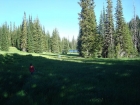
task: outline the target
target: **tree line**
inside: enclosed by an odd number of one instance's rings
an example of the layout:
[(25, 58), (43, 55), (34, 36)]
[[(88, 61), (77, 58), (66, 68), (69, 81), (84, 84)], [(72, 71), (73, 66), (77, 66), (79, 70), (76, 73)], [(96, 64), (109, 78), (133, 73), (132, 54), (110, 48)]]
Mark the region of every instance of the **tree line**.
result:
[(27, 20), (26, 15), (26, 14), (24, 11), (24, 16), (21, 25), (17, 26), (16, 27), (15, 23), (10, 22), (10, 25), (6, 24), (8, 23), (6, 22), (1, 26), (0, 27), (0, 50), (4, 51), (8, 51), (10, 46), (15, 47), (20, 50), (25, 52), (32, 53), (41, 53), (45, 52), (60, 53), (67, 53), (69, 49), (71, 49), (75, 50), (76, 48), (77, 41), (75, 37), (74, 39), (74, 35), (72, 41), (71, 41), (67, 38), (63, 37), (62, 40), (60, 37), (59, 32), (56, 27), (50, 35), (49, 31), (46, 32), (45, 29), (45, 27), (41, 25), (39, 19), (37, 18), (33, 20), (31, 15)]
[(95, 4), (94, 0), (80, 0), (79, 4), (81, 8), (81, 12), (79, 14), (79, 24), (80, 28), (79, 33), (77, 44), (77, 48), (79, 52), (79, 55), (85, 57), (94, 57), (113, 58), (132, 57), (138, 56), (138, 55), (140, 52), (140, 18), (135, 13), (135, 7), (134, 10), (134, 17), (132, 17), (131, 21), (127, 23), (125, 20), (123, 13), (123, 8), (121, 0), (116, 0), (115, 14), (113, 14), (113, 4), (112, 0), (106, 0), (107, 5), (106, 9), (103, 5), (103, 8), (101, 12), (99, 24), (97, 26), (96, 18), (94, 10), (95, 6)]
[(32, 20), (32, 16), (26, 17), (26, 13), (24, 13), (23, 20), (21, 24), (22, 25), (16, 26), (14, 22), (13, 24), (12, 21), (9, 26), (6, 22), (0, 26), (0, 50), (4, 51), (8, 51), (10, 46), (15, 47), (20, 50), (25, 52), (34, 53), (50, 52), (55, 53), (67, 53), (69, 49), (78, 50), (80, 56), (85, 57), (95, 57), (112, 58), (131, 57), (135, 57), (139, 55), (140, 53), (140, 20), (139, 16), (136, 15), (135, 10), (135, 5), (134, 8), (134, 15), (128, 24), (125, 20), (123, 13), (123, 8), (121, 0), (115, 0), (117, 1), (115, 9), (115, 14), (113, 14), (113, 4), (112, 0), (106, 0), (107, 6), (107, 7), (102, 6), (104, 7), (103, 8), (101, 12), (99, 24), (97, 26), (96, 18), (94, 10), (95, 6), (95, 4), (94, 0), (80, 0), (79, 4), (81, 8), (82, 8), (80, 13), (79, 14), (79, 34), (77, 40), (73, 37), (72, 41), (69, 41), (69, 39), (64, 37), (61, 40), (59, 33), (59, 31), (55, 28), (51, 34), (50, 35), (49, 31), (45, 32), (45, 27), (41, 24), (38, 18)]

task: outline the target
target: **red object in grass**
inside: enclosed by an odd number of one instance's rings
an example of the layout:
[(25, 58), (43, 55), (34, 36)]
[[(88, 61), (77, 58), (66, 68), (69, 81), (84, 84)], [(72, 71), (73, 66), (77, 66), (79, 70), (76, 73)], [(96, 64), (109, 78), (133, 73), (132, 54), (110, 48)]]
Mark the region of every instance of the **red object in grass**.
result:
[(30, 66), (29, 70), (30, 70), (31, 73), (34, 72), (34, 66)]

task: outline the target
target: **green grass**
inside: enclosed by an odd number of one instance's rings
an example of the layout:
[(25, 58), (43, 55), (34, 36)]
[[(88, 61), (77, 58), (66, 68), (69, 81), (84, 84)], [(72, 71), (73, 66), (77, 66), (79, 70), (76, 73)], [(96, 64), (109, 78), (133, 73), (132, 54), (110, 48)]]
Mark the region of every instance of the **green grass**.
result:
[[(10, 50), (11, 53), (1, 52), (0, 57), (0, 105), (140, 105), (140, 59), (83, 59), (74, 54), (62, 55), (59, 59), (58, 54), (45, 53), (43, 54), (28, 54), (17, 50), (15, 54), (15, 48), (12, 53), (11, 49)], [(35, 75), (30, 75), (28, 68), (30, 63), (33, 63), (36, 69)]]

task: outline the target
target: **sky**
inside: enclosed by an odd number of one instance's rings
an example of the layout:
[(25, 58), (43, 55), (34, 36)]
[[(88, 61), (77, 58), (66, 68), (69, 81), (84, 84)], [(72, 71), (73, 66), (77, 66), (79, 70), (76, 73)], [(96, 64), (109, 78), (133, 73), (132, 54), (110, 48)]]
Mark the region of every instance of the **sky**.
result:
[[(56, 28), (58, 29), (60, 37), (62, 38), (63, 37), (69, 38), (70, 41), (74, 35), (75, 40), (78, 36), (79, 30), (79, 22), (78, 17), (79, 19), (78, 13), (82, 12), (81, 11), (81, 8), (78, 3), (81, 0), (0, 0), (0, 24), (2, 24), (5, 22), (9, 23), (8, 24), (15, 22), (15, 23), (17, 26), (21, 24), (23, 19), (24, 12), (26, 12), (26, 17), (28, 18), (29, 15), (32, 15), (33, 19), (39, 18), (41, 25), (45, 26), (45, 30), (50, 32), (51, 35), (52, 33), (52, 31)], [(126, 21), (127, 22), (128, 22), (132, 19), (134, 15), (133, 10), (134, 12), (133, 6), (133, 2), (134, 2), (136, 9), (136, 13), (140, 18), (140, 0), (122, 0), (123, 10), (124, 17)], [(95, 12), (97, 23), (99, 22), (100, 13), (101, 13), (103, 7), (103, 3), (106, 8), (106, 0), (94, 0), (96, 6), (95, 7)], [(116, 0), (112, 0), (113, 4), (113, 11), (115, 11), (116, 4)]]

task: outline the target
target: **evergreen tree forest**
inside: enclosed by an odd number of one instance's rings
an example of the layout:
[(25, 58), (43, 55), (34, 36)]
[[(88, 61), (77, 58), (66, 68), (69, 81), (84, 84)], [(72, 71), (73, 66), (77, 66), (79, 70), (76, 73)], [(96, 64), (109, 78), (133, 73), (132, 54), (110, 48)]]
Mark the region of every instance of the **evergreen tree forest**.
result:
[(51, 52), (54, 53), (63, 53), (64, 49), (66, 52), (67, 53), (70, 49), (75, 50), (76, 50), (76, 46), (77, 41), (75, 37), (75, 40), (73, 35), (73, 38), (71, 42), (68, 38), (65, 38), (65, 37), (61, 39), (59, 33), (58, 29), (55, 28), (52, 33), (49, 33), (49, 31), (46, 31), (43, 25), (40, 23), (39, 18), (37, 18), (33, 19), (32, 16), (27, 17), (25, 11), (24, 13), (23, 20), (21, 24), (22, 25), (16, 26), (15, 23), (10, 22), (9, 26), (6, 21), (1, 27), (0, 25), (0, 50), (3, 51), (8, 51), (9, 49), (9, 47), (15, 47), (19, 50), (24, 51), (22, 52), (35, 53)]
[(59, 31), (56, 27), (51, 34), (49, 31), (46, 31), (44, 26), (40, 23), (40, 21), (38, 17), (34, 19), (31, 15), (27, 17), (25, 12), (24, 11), (23, 18), (23, 19), (20, 25), (16, 26), (15, 22), (8, 24), (7, 22), (3, 23), (0, 27), (0, 50), (3, 51), (8, 51), (10, 46), (11, 47), (15, 47), (19, 50), (30, 53), (40, 53), (47, 52), (58, 53), (62, 53), (66, 54), (70, 49), (74, 50), (78, 50), (80, 56), (85, 57), (96, 57), (111, 58), (136, 57), (140, 55), (140, 20), (139, 16), (135, 13), (135, 5), (134, 8), (134, 15), (130, 21), (126, 23), (125, 17), (123, 14), (123, 7), (122, 0), (116, 0), (116, 5), (114, 8), (112, 0), (105, 0), (106, 6), (103, 6), (100, 15), (99, 22), (96, 21), (96, 17), (95, 13), (96, 3), (92, 0), (79, 0), (78, 4), (81, 8), (81, 12), (78, 14), (79, 24), (79, 33), (78, 37), (73, 37), (71, 41), (67, 38), (61, 38), (59, 34)]
[[(79, 30), (79, 34), (77, 42), (77, 48), (79, 52), (79, 55), (83, 57), (96, 57), (111, 58), (136, 57), (140, 54), (140, 20), (139, 16), (137, 16), (135, 12), (135, 7), (134, 10), (134, 17), (129, 21), (131, 22), (126, 22), (123, 13), (123, 8), (122, 1), (120, 0), (116, 0), (116, 7), (113, 7), (113, 3), (112, 0), (106, 0), (107, 7), (103, 6), (103, 9), (102, 9), (99, 21), (99, 24), (97, 25), (96, 17), (94, 12), (95, 4), (94, 0), (80, 0), (79, 4), (81, 8), (81, 12), (79, 14), (79, 25), (80, 29)], [(113, 14), (113, 9), (116, 12), (114, 13)]]

